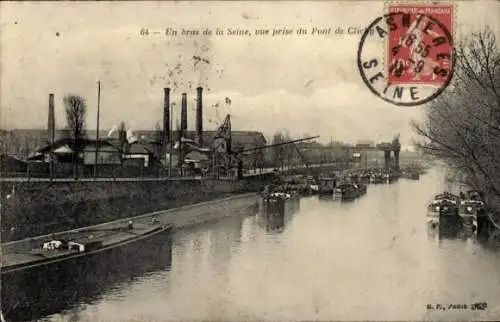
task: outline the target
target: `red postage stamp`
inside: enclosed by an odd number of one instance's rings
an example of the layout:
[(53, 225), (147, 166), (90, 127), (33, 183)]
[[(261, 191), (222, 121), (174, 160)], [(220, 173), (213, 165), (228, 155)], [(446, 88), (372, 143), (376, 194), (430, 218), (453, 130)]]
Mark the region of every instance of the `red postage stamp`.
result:
[(432, 3), (424, 4), (420, 3), (402, 4), (387, 4), (388, 14), (397, 14), (401, 21), (397, 22), (407, 28), (392, 28), (389, 23), (387, 42), (387, 67), (388, 81), (393, 84), (416, 84), (441, 85), (447, 81), (447, 71), (452, 70), (452, 56), (453, 50), (452, 45), (446, 39), (453, 35), (455, 8), (453, 4)]

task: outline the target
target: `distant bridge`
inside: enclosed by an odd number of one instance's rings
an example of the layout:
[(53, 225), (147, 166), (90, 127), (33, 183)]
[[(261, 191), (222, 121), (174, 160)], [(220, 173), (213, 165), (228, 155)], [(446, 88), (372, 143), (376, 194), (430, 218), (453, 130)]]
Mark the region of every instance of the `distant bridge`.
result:
[(387, 171), (390, 167), (391, 162), (391, 151), (394, 155), (394, 162), (395, 170), (400, 170), (400, 162), (399, 157), (401, 146), (399, 140), (399, 135), (396, 135), (392, 142), (386, 142), (380, 143), (374, 146), (360, 144), (346, 148), (350, 151), (350, 154), (357, 152), (376, 151), (380, 151), (384, 152), (384, 166)]
[(285, 173), (290, 172), (296, 170), (301, 170), (316, 169), (329, 168), (337, 166), (343, 163), (349, 163), (353, 160), (345, 160), (347, 161), (342, 161), (326, 163), (319, 164), (305, 165), (300, 165), (277, 168), (277, 167), (273, 168), (255, 169), (246, 170), (243, 175), (245, 177), (253, 177), (267, 174), (275, 172), (280, 173)]

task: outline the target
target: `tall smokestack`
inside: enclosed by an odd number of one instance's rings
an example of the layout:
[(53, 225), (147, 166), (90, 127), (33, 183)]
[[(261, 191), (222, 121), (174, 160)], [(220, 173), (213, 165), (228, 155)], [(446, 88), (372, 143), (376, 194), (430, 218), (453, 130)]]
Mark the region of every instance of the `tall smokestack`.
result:
[(197, 140), (200, 147), (203, 143), (203, 105), (202, 96), (203, 88), (201, 87), (197, 87), (197, 101), (196, 116), (196, 120)]
[(53, 178), (53, 174), (54, 170), (52, 161), (55, 138), (55, 127), (54, 98), (54, 94), (50, 92), (49, 97), (49, 103), (48, 124), (48, 139), (50, 143), (49, 166), (50, 180), (54, 179)]
[(185, 136), (187, 131), (187, 94), (185, 93), (182, 94), (181, 109), (181, 132), (182, 136)]
[(171, 140), (170, 118), (170, 88), (164, 88), (164, 100), (163, 121), (163, 129), (162, 142), (164, 153), (166, 152), (167, 148), (167, 143), (172, 141)]
[(52, 94), (49, 94), (49, 101), (48, 122), (48, 141), (49, 141), (51, 145), (53, 145), (55, 140), (55, 125), (54, 104), (54, 94), (50, 93)]

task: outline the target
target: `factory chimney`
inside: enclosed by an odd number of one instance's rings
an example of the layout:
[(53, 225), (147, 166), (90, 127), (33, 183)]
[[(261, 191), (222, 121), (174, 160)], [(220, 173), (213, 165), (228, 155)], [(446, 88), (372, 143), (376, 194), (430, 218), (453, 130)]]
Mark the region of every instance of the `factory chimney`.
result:
[(170, 88), (164, 88), (164, 100), (163, 121), (163, 128), (162, 139), (163, 155), (167, 150), (167, 143), (170, 143), (172, 138), (171, 134), (170, 121)]
[(185, 136), (187, 131), (187, 94), (185, 93), (182, 94), (181, 107), (181, 137)]
[(50, 143), (49, 166), (50, 179), (52, 182), (53, 176), (54, 168), (53, 159), (53, 152), (55, 140), (55, 125), (54, 104), (54, 94), (50, 93), (49, 96), (49, 103), (48, 124), (48, 139)]
[(197, 140), (197, 142), (201, 147), (203, 144), (203, 107), (202, 94), (203, 88), (201, 87), (197, 87), (197, 98), (196, 119)]
[(54, 144), (55, 136), (55, 125), (54, 104), (54, 94), (50, 93), (52, 94), (49, 94), (49, 101), (48, 122), (48, 140), (52, 146)]

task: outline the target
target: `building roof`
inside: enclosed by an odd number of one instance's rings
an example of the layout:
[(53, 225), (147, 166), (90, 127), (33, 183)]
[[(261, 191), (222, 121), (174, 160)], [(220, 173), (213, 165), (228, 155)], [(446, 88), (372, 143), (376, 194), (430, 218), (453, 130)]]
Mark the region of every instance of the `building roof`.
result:
[[(47, 145), (41, 148), (36, 151), (38, 153), (49, 153), (52, 149), (55, 150), (59, 149), (63, 150), (68, 149), (72, 150), (74, 148), (75, 142), (72, 138), (67, 138), (65, 139), (61, 139), (54, 142), (54, 145)], [(105, 140), (101, 140), (97, 141), (94, 139), (83, 139), (79, 141), (85, 151), (89, 149), (94, 150), (95, 148), (89, 148), (97, 145), (100, 151), (107, 151), (111, 150), (113, 151), (118, 150), (110, 143)]]
[[(43, 155), (48, 153), (52, 150), (54, 154), (61, 156), (71, 154), (73, 151), (75, 143), (73, 139), (66, 138), (68, 139), (62, 139), (55, 141), (53, 145), (47, 145), (35, 151), (27, 160), (34, 160), (43, 159)], [(113, 145), (105, 140), (101, 140), (97, 141), (92, 139), (82, 139), (80, 142), (83, 151), (95, 151), (96, 145), (100, 152), (114, 152), (118, 153), (118, 149)]]
[[(243, 147), (247, 148), (252, 147), (262, 146), (267, 144), (266, 140), (263, 134), (257, 131), (231, 131), (232, 140), (232, 144), (235, 148), (239, 147)], [(43, 129), (17, 129), (8, 131), (21, 139), (26, 138), (35, 138), (48, 141), (47, 138), (47, 130)], [(150, 143), (160, 137), (157, 130), (138, 130), (134, 132), (141, 142), (145, 141)], [(117, 147), (118, 145), (117, 133), (110, 137), (107, 136), (110, 129), (100, 130), (99, 135), (100, 141), (106, 142)], [(215, 135), (217, 131), (203, 131), (203, 146), (208, 146)], [(56, 141), (57, 142), (64, 140), (73, 141), (70, 139), (64, 139), (67, 135), (67, 130), (56, 130), (56, 138), (62, 138)], [(96, 136), (96, 130), (87, 130), (87, 140), (90, 141), (95, 140)], [(186, 132), (186, 137), (193, 139), (196, 139), (196, 131), (191, 130)], [(174, 138), (178, 137), (178, 131), (174, 131), (173, 136)]]

